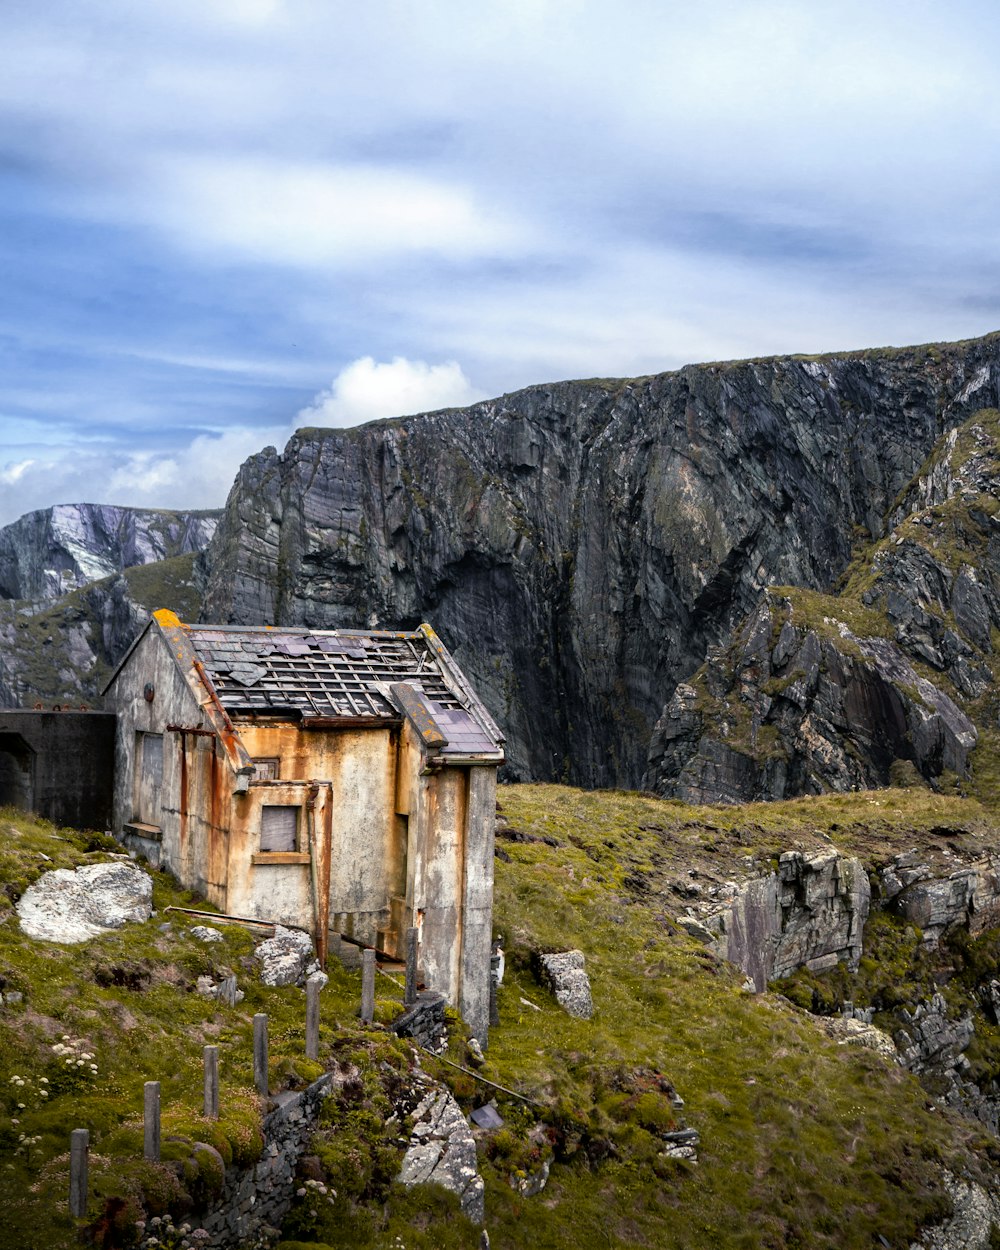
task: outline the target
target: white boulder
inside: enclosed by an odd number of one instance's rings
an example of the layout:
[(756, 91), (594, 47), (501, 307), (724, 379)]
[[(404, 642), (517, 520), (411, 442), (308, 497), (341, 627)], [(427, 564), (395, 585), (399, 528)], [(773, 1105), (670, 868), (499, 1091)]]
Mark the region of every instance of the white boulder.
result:
[(24, 893), (16, 906), (22, 930), (28, 936), (38, 940), (68, 943), (80, 943), (130, 922), (148, 921), (152, 913), (152, 878), (144, 870), (129, 862), (115, 861), (84, 866), (75, 870), (60, 869), (47, 872)]

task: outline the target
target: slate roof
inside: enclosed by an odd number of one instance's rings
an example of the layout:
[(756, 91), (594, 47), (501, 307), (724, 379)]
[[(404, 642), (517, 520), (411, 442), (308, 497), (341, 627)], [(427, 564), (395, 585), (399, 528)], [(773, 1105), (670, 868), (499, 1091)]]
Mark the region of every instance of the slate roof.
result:
[(235, 718), (248, 713), (296, 713), (306, 718), (359, 718), (398, 719), (400, 713), (389, 697), (388, 686), (403, 681), (420, 692), (448, 743), (441, 754), (464, 755), (498, 752), (504, 738), (429, 628), (414, 632), (366, 631), (311, 631), (300, 629), (194, 625), (183, 629), (198, 660), (202, 663), (224, 709)]

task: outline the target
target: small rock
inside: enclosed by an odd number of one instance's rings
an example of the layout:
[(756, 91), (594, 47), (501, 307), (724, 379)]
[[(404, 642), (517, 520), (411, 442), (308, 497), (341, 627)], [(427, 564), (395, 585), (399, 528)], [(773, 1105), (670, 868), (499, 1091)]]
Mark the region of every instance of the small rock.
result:
[(489, 1130), (494, 1130), (503, 1127), (504, 1122), (494, 1104), (490, 1102), (472, 1111), (469, 1118), (477, 1127)]
[(593, 1013), (593, 1006), (590, 983), (585, 968), (585, 958), (581, 950), (541, 955), (539, 961), (545, 976), (552, 988), (557, 1001), (570, 1015), (584, 1019), (590, 1019)]
[(193, 927), (190, 931), (191, 936), (205, 943), (218, 943), (224, 940), (222, 932), (215, 928), (208, 926), (199, 926)]
[(478, 1040), (474, 1037), (470, 1037), (467, 1043), (467, 1048), (473, 1062), (478, 1066), (482, 1065), (485, 1061), (485, 1056)]

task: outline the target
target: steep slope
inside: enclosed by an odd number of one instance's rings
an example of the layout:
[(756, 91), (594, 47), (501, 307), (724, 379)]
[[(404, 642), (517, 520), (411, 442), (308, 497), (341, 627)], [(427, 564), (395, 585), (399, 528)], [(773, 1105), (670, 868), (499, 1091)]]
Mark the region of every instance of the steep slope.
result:
[(201, 576), (193, 553), (133, 568), (70, 592), (50, 602), (0, 600), (0, 705), (9, 707), (60, 704), (96, 704), (105, 681), (154, 610), (168, 603), (186, 619), (197, 619), (201, 604)]
[[(691, 912), (699, 916), (772, 873), (772, 858), (858, 857), (882, 882), (904, 848), (918, 847), (935, 874), (975, 861), (996, 844), (996, 825), (976, 802), (912, 792), (894, 804), (884, 795), (833, 796), (746, 808), (694, 808), (645, 796), (533, 786), (501, 789), (495, 922), (505, 937), (507, 967), (482, 1075), (531, 1101), (519, 1101), (423, 1054), (425, 1071), (449, 1082), (466, 1113), (493, 1098), (504, 1125), (477, 1131), (478, 1164), (486, 1185), (486, 1224), (494, 1250), (661, 1247), (680, 1250), (907, 1247), (964, 1201), (954, 1176), (984, 1198), (975, 1238), (952, 1242), (983, 1250), (991, 1244), (989, 1191), (997, 1188), (997, 1142), (981, 1121), (954, 1113), (888, 1053), (849, 1043), (862, 1035), (772, 993), (747, 993), (743, 973), (684, 932)], [(289, 1242), (367, 1250), (464, 1250), (480, 1240), (445, 1194), (410, 1197), (397, 1183), (405, 1116), (390, 1117), (390, 1094), (415, 1061), (409, 1046), (356, 1020), (361, 976), (331, 957), (322, 995), (318, 1064), (302, 1058), (303, 990), (262, 985), (250, 935), (228, 925), (213, 944), (197, 939), (204, 918), (165, 908), (200, 905), (155, 873), (153, 918), (74, 946), (33, 941), (21, 929), (12, 904), (42, 873), (107, 859), (113, 844), (6, 812), (0, 816), (0, 1205), (2, 1250), (52, 1250), (81, 1244), (66, 1210), (66, 1145), (72, 1128), (91, 1129), (91, 1192), (87, 1223), (105, 1249), (201, 1244), (194, 1235), (223, 1178), (200, 1141), (221, 1152), (220, 1163), (249, 1162), (260, 1149), (260, 1106), (251, 1090), (252, 1016), (265, 1011), (270, 1019), (270, 1088), (276, 1094), (330, 1069), (341, 1084), (323, 1132), (299, 1167), (298, 1198), (282, 1229)], [(950, 958), (909, 967), (921, 936), (904, 917), (865, 925), (865, 960), (856, 982), (843, 964), (820, 977), (805, 970), (785, 986), (791, 996), (839, 1012), (853, 986), (885, 1017), (940, 989), (954, 1024), (976, 1016), (967, 1076), (986, 1080), (1000, 1064), (1000, 1043), (978, 999), (1000, 961), (996, 929), (972, 934), (958, 926), (961, 973)], [(532, 971), (539, 953), (570, 948), (584, 951), (596, 1009), (590, 1021), (568, 1016)], [(143, 1162), (143, 1082), (162, 1082), (164, 1163)], [(220, 1047), (221, 1121), (202, 1118), (201, 1047), (207, 1041)], [(401, 986), (380, 975), (377, 1019), (392, 1020), (401, 1008)], [(236, 1004), (206, 994), (206, 987), (232, 974), (247, 998)], [(473, 1059), (454, 1020), (448, 1059), (468, 1069)], [(65, 1064), (66, 1049), (87, 1054), (94, 1066)]]
[(243, 465), (209, 553), (205, 619), (327, 626), (411, 623), (424, 616), (434, 623), (508, 733), (511, 774), (599, 785), (637, 786), (645, 775), (652, 732), (680, 681), (687, 679), (776, 583), (825, 590), (847, 566), (859, 535), (881, 538), (887, 513), (943, 434), (997, 398), (1000, 381), (1000, 339), (992, 337), (951, 346), (699, 366), (633, 381), (591, 381), (535, 387), (479, 405), (346, 430), (300, 430), (281, 454), (269, 448)]
[(694, 676), (677, 688), (654, 733), (646, 785), (693, 802), (723, 797), (733, 801), (887, 785), (889, 781), (992, 788), (996, 775), (1000, 607), (1000, 412), (987, 408), (944, 436), (890, 510), (888, 532), (876, 543), (862, 545), (838, 595), (824, 596), (788, 586), (773, 589), (727, 645), (716, 649)]
[(49, 600), (128, 568), (203, 550), (214, 532), (219, 515), (218, 511), (182, 512), (87, 504), (65, 504), (29, 513), (0, 529), (0, 598), (19, 600)]

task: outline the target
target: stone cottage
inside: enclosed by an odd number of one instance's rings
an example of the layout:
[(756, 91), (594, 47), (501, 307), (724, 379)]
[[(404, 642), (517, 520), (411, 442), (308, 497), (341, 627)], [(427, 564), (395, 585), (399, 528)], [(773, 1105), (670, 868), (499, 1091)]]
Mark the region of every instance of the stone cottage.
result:
[(488, 1024), (496, 774), (503, 757), (503, 736), (429, 625), (407, 632), (185, 625), (171, 612), (159, 611), (133, 645), (106, 687), (107, 708), (116, 713), (114, 828), (124, 841), (229, 914), (308, 928), (322, 957), (331, 931), (399, 958), (408, 927), (420, 930), (420, 962), (427, 985), (444, 993), (481, 1037)]

